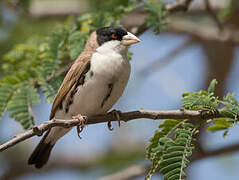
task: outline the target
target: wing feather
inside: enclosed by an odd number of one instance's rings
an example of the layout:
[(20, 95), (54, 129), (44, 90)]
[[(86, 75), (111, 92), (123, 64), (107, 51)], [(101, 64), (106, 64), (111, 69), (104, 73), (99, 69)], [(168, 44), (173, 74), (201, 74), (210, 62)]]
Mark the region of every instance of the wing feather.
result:
[(90, 60), (92, 55), (92, 52), (90, 52), (84, 51), (86, 52), (82, 52), (81, 54), (76, 60), (66, 75), (58, 91), (53, 103), (50, 115), (50, 121), (53, 117), (54, 119), (55, 114), (59, 107), (59, 106), (63, 106), (62, 105), (63, 100), (69, 101), (66, 99), (70, 97), (68, 94), (72, 92), (70, 91), (74, 90), (73, 86), (74, 87), (77, 81), (81, 75), (83, 73), (86, 66)]

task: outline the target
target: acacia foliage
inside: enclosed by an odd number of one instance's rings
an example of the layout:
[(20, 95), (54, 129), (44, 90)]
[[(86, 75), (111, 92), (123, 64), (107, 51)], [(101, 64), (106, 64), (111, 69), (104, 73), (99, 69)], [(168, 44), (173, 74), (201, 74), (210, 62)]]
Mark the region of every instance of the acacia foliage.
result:
[[(166, 120), (161, 124), (159, 125), (159, 129), (155, 131), (154, 136), (150, 140), (148, 145), (146, 149), (146, 158), (152, 161), (152, 166), (151, 170), (145, 179), (149, 180), (159, 167), (159, 172), (163, 175), (165, 180), (181, 180), (185, 179), (186, 175), (184, 170), (187, 166), (189, 162), (188, 157), (192, 155), (194, 147), (193, 142), (195, 140), (194, 137), (198, 132), (199, 127), (203, 124), (202, 122), (191, 124), (188, 119), (183, 120), (172, 119)], [(183, 100), (182, 108), (188, 110), (197, 110), (202, 112), (202, 117), (204, 112), (217, 114), (224, 118), (215, 118), (209, 121), (203, 123), (207, 123), (207, 131), (215, 132), (217, 131), (224, 130), (223, 136), (226, 136), (230, 128), (237, 124), (239, 111), (239, 102), (235, 98), (233, 94), (229, 93), (221, 100), (217, 97), (216, 97), (214, 92), (217, 82), (214, 78), (210, 84), (207, 91), (203, 90), (196, 92), (190, 92), (182, 94), (182, 102)]]

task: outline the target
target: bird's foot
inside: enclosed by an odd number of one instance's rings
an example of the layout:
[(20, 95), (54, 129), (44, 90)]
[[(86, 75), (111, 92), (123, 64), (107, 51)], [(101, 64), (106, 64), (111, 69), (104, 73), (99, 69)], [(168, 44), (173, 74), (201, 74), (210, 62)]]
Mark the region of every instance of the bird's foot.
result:
[(82, 132), (87, 123), (87, 118), (86, 117), (81, 115), (82, 114), (79, 114), (75, 116), (72, 116), (72, 119), (76, 119), (80, 121), (79, 125), (75, 126), (77, 127), (77, 134), (80, 139), (81, 139), (80, 133)]
[(38, 128), (37, 126), (33, 126), (33, 128), (32, 128), (34, 133), (38, 136), (42, 136), (43, 132), (43, 131)]
[[(121, 111), (117, 110), (116, 111), (115, 109), (111, 111), (107, 114), (112, 114), (113, 116), (118, 122), (119, 128), (120, 126), (120, 119)], [(108, 121), (108, 129), (112, 131), (113, 129), (111, 126), (111, 121)]]

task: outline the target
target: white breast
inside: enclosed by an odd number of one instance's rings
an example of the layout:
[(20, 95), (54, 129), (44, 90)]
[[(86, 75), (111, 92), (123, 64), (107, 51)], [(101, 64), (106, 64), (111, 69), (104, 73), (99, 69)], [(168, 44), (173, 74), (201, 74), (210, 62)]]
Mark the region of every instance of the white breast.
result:
[[(116, 102), (122, 94), (128, 81), (130, 73), (130, 64), (127, 59), (126, 54), (127, 50), (123, 53), (118, 51), (100, 47), (98, 48), (96, 53), (94, 53), (91, 59), (91, 65), (90, 69), (86, 75), (85, 82), (83, 86), (79, 87), (77, 93), (74, 97), (73, 102), (71, 105), (67, 114), (64, 113), (64, 110), (57, 112), (56, 115), (60, 118), (70, 118), (74, 115), (80, 114), (89, 116), (94, 115), (106, 113)], [(113, 88), (111, 93), (109, 97), (102, 108), (102, 103), (109, 92), (109, 84), (113, 84)], [(93, 71), (93, 76), (90, 75)]]

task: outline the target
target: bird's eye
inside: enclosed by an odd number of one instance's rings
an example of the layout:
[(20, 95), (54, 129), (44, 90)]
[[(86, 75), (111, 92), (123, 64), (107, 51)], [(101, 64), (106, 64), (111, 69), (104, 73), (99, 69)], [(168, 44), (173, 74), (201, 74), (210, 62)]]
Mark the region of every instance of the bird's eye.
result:
[(116, 37), (118, 36), (114, 33), (110, 36), (114, 39), (118, 38)]

